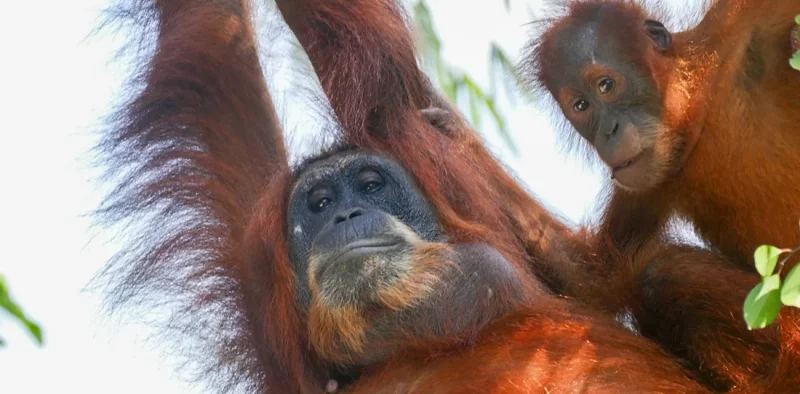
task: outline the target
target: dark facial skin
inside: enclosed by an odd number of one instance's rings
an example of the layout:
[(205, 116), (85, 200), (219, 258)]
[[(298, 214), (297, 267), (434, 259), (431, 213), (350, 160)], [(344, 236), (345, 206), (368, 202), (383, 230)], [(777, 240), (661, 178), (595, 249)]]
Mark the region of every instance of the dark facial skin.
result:
[(498, 252), (487, 244), (449, 244), (432, 207), (406, 171), (393, 160), (361, 150), (340, 153), (313, 163), (299, 175), (290, 198), (289, 225), (290, 256), (295, 266), (301, 305), (309, 312), (309, 330), (312, 344), (325, 359), (345, 368), (366, 366), (384, 360), (402, 348), (402, 343), (412, 338), (416, 341), (458, 335), (465, 332), (474, 332), (522, 303), (525, 292), (514, 267)]
[[(308, 271), (312, 254), (319, 256), (342, 253), (318, 264), (317, 273), (324, 275), (338, 262), (362, 260), (372, 254), (379, 253), (389, 256), (403, 254), (410, 245), (412, 235), (426, 241), (444, 241), (444, 234), (437, 221), (432, 207), (415, 187), (413, 181), (401, 166), (386, 158), (361, 152), (338, 155), (316, 162), (299, 177), (292, 193), (289, 218), (290, 256), (296, 267), (300, 284), (308, 283)], [(309, 307), (312, 293), (307, 286), (301, 286), (299, 295), (302, 304)], [(397, 223), (403, 223), (407, 229)]]
[(658, 137), (662, 129), (662, 110), (664, 104), (651, 68), (671, 46), (671, 35), (660, 22), (649, 20), (619, 22), (622, 17), (614, 5), (605, 5), (598, 8), (591, 21), (576, 21), (564, 26), (555, 33), (546, 58), (547, 68), (545, 85), (556, 99), (566, 117), (583, 138), (589, 142), (612, 172), (612, 176), (620, 186), (635, 190), (647, 189), (663, 180), (669, 165), (669, 157), (664, 157), (658, 146)]

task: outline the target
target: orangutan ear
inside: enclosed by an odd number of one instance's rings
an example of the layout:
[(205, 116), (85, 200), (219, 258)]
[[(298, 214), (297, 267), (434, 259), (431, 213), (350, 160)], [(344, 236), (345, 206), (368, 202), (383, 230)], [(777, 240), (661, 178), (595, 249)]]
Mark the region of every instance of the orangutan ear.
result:
[(644, 23), (646, 31), (650, 37), (656, 45), (660, 50), (666, 50), (671, 46), (672, 40), (671, 34), (661, 22), (653, 20), (646, 20)]

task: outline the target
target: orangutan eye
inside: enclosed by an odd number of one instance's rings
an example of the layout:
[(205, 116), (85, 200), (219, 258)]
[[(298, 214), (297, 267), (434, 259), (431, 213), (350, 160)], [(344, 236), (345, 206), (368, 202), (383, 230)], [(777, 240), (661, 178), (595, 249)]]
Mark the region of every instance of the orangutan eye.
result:
[(358, 174), (357, 181), (359, 185), (359, 189), (362, 193), (369, 194), (373, 193), (381, 188), (385, 184), (383, 177), (377, 172), (373, 170), (367, 169), (362, 171)]
[(373, 181), (366, 183), (362, 188), (363, 192), (368, 194), (376, 191), (380, 188), (382, 184), (378, 182)]
[(314, 212), (318, 213), (323, 211), (330, 205), (334, 202), (332, 194), (327, 188), (322, 188), (313, 190), (309, 195), (308, 200), (309, 209)]
[(332, 203), (332, 200), (326, 197), (324, 197), (314, 203), (313, 207), (315, 211), (319, 212), (323, 211), (326, 207)]
[(589, 102), (583, 99), (579, 99), (574, 103), (573, 108), (573, 109), (578, 112), (582, 112), (589, 108)]
[(615, 83), (613, 79), (609, 78), (605, 78), (599, 82), (598, 87), (600, 93), (602, 94), (606, 94), (612, 91), (614, 87)]

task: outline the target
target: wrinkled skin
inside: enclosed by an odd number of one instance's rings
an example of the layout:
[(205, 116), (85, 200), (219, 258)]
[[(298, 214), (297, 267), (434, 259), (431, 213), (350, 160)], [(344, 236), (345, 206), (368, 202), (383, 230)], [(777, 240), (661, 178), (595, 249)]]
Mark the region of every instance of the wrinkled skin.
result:
[(524, 302), (525, 292), (514, 267), (496, 250), (485, 244), (449, 244), (431, 205), (418, 189), (409, 174), (393, 160), (362, 150), (347, 150), (313, 160), (301, 169), (291, 193), (288, 218), (290, 253), (298, 281), (298, 292), (301, 304), (309, 314), (309, 335), (313, 347), (328, 361), (345, 370), (370, 365), (386, 359), (404, 348), (403, 344), (420, 340), (465, 339), (476, 335), (482, 327)]

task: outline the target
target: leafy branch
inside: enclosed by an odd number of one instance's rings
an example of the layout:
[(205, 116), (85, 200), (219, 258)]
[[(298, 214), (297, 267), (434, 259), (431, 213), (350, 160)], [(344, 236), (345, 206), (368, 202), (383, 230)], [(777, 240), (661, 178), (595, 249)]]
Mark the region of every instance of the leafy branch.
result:
[[(17, 302), (11, 298), (9, 290), (4, 276), (0, 274), (0, 307), (17, 320), (24, 325), (27, 330), (33, 337), (38, 345), (43, 345), (43, 336), (41, 327), (30, 319), (27, 316)], [(5, 341), (0, 337), (0, 346), (5, 346)]]
[[(442, 55), (442, 46), (441, 41), (435, 29), (429, 8), (425, 0), (418, 0), (415, 4), (413, 10), (415, 20), (423, 35), (420, 41), (423, 64), (431, 78), (433, 83), (437, 84), (452, 102), (457, 103), (460, 95), (465, 94), (468, 103), (470, 120), (477, 128), (481, 124), (481, 108), (485, 108), (496, 123), (501, 136), (515, 156), (518, 152), (508, 129), (507, 124), (496, 103), (495, 90), (497, 84), (496, 79), (498, 74), (509, 76), (518, 82), (521, 78), (509, 56), (495, 43), (491, 43), (490, 50), (490, 67), (491, 73), (490, 90), (486, 90), (476, 83), (471, 76), (446, 62)], [(503, 0), (506, 11), (510, 11), (510, 0)]]
[[(800, 265), (795, 266), (782, 281), (780, 275), (784, 266), (796, 253), (800, 251), (800, 247), (793, 249), (782, 249), (769, 245), (762, 245), (757, 248), (754, 254), (755, 266), (762, 279), (760, 283), (751, 290), (744, 303), (744, 317), (749, 329), (762, 329), (774, 322), (779, 314), (783, 305), (795, 307), (800, 307)], [(778, 260), (783, 254), (783, 259)]]

